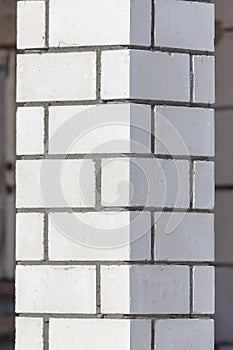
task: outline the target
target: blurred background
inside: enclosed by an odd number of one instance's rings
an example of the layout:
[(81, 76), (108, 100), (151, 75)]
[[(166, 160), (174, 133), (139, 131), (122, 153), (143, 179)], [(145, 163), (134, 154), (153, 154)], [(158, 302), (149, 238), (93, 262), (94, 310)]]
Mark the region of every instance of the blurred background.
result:
[(0, 0), (0, 175), (1, 173), (0, 182), (0, 350), (14, 350), (14, 218), (15, 214), (14, 203), (14, 173), (15, 151), (15, 59), (16, 37), (16, 0)]
[[(233, 323), (232, 319), (233, 311), (233, 0), (214, 0), (216, 7), (216, 76), (217, 80), (216, 99), (216, 207), (216, 286), (216, 350), (233, 350)], [(14, 203), (14, 194), (15, 130), (15, 58), (16, 36), (16, 0), (0, 0), (0, 126), (0, 185), (0, 350), (14, 350), (14, 238), (14, 218), (15, 214)]]

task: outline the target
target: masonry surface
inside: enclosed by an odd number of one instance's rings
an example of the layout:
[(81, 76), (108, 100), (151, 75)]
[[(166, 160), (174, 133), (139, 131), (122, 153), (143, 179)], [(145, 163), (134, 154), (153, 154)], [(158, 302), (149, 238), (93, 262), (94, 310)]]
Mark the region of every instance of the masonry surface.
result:
[(214, 114), (212, 107), (215, 98), (214, 83), (214, 6), (206, 1), (152, 0), (18, 0), (17, 116), (16, 216), (16, 313), (16, 350), (93, 350), (118, 349), (133, 350), (214, 350), (214, 326), (212, 318), (214, 311)]

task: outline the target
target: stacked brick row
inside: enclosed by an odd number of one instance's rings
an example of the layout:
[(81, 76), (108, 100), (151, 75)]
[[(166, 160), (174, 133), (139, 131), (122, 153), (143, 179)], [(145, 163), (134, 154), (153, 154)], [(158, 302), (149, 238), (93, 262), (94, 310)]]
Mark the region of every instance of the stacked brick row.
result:
[(18, 0), (17, 119), (17, 154), (16, 177), (17, 188), (16, 249), (17, 268), (16, 273), (16, 350), (106, 349), (159, 350), (213, 349), (214, 275), (213, 261), (214, 257), (214, 112), (210, 105), (214, 102), (214, 5), (204, 2), (165, 0), (90, 0)]

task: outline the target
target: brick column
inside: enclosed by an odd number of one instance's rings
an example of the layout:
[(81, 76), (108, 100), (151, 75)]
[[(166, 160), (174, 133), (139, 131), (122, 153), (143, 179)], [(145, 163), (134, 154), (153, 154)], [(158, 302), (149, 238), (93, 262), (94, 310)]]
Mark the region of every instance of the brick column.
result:
[(133, 350), (213, 350), (214, 276), (214, 214), (214, 113), (210, 106), (214, 101), (214, 7), (210, 3), (172, 0), (26, 0), (18, 3), (17, 123), (17, 160), (16, 173), (17, 189), (16, 248), (17, 270), (16, 274), (17, 350), (94, 350), (118, 349)]

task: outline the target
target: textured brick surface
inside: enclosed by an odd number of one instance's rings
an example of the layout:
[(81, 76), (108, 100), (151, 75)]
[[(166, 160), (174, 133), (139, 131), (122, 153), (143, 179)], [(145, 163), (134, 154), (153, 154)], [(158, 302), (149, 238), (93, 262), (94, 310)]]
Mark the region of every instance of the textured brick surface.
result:
[(166, 261), (214, 261), (214, 214), (190, 213), (156, 213), (155, 216), (155, 253), (154, 251), (155, 260)]
[(18, 213), (16, 217), (16, 260), (42, 260), (44, 257), (44, 215), (41, 213)]
[(143, 159), (126, 159), (123, 158), (119, 159), (107, 159), (102, 161), (102, 197), (104, 206), (143, 206), (170, 207), (187, 208), (189, 204), (190, 191), (189, 176), (189, 162), (185, 160), (181, 160)]
[(155, 1), (155, 45), (168, 47), (188, 49), (199, 50), (214, 51), (214, 5), (205, 3), (188, 1), (157, 0)]
[[(36, 350), (42, 350), (43, 348), (43, 319), (41, 318), (27, 318), (21, 317), (23, 318), (16, 318), (16, 345), (15, 349), (18, 350), (31, 350), (32, 348)], [(27, 330), (27, 332), (24, 331)]]
[(45, 47), (45, 1), (17, 1), (17, 15), (18, 13), (17, 22), (17, 46), (19, 49), (30, 48), (41, 48)]
[[(16, 273), (16, 281), (17, 285), (16, 294), (16, 312), (41, 313), (95, 313), (96, 307), (96, 300), (95, 296), (96, 292), (95, 287), (95, 267), (91, 266), (68, 266), (18, 266)], [(82, 288), (79, 287), (81, 283)]]
[(112, 45), (128, 44), (149, 46), (151, 42), (150, 38), (151, 32), (151, 1), (147, 0), (143, 1), (139, 0), (103, 0), (100, 2), (97, 0), (93, 0), (85, 2), (81, 0), (66, 0), (66, 6), (62, 0), (50, 0), (50, 19), (49, 42), (50, 46), (65, 47), (63, 46)]
[(214, 156), (215, 152), (214, 144), (214, 110), (210, 109), (198, 108), (176, 107), (166, 106), (155, 106), (155, 154), (179, 155), (196, 156)]
[(149, 212), (114, 212), (102, 213), (98, 213), (60, 214), (49, 214), (49, 258), (52, 260), (110, 260), (122, 261), (123, 260), (150, 260), (151, 256), (151, 216)]
[(46, 54), (42, 55), (38, 54), (18, 55), (17, 74), (17, 101), (20, 102), (32, 101), (81, 100), (85, 99), (90, 100), (95, 99), (96, 91), (95, 92), (96, 82), (96, 69), (95, 65), (96, 61), (96, 56), (94, 52), (66, 53)]
[(101, 96), (103, 100), (128, 98), (135, 99), (150, 99), (180, 101), (188, 101), (190, 89), (189, 58), (188, 54), (171, 54), (164, 52), (152, 52), (140, 50), (124, 50), (120, 51), (107, 51), (102, 53), (102, 71)]
[(155, 344), (156, 348), (160, 349), (181, 350), (186, 350), (190, 348), (194, 350), (204, 349), (209, 350), (213, 350), (214, 346), (214, 324), (212, 320), (162, 320), (156, 321), (155, 328)]
[(42, 0), (20, 0), (18, 6), (17, 111), (16, 135), (17, 139), (16, 190), (17, 221), (16, 226), (16, 255), (17, 263), (16, 292), (17, 332), (16, 349), (55, 350), (109, 350), (213, 350), (213, 310), (214, 270), (212, 266), (214, 258), (214, 164), (214, 112), (210, 105), (214, 102), (214, 32), (213, 5), (205, 1), (143, 0)]
[(147, 266), (123, 266), (103, 267), (101, 271), (101, 287), (102, 313), (139, 314), (184, 314), (189, 312), (189, 269), (185, 266)]
[(92, 350), (98, 344), (98, 350), (112, 349), (141, 350), (151, 350), (151, 324), (149, 321), (141, 320), (87, 320), (83, 320), (51, 319), (50, 340), (50, 346), (51, 350), (59, 350), (68, 349), (73, 350), (77, 349), (77, 343), (80, 350)]
[(16, 139), (17, 147), (16, 145), (18, 155), (33, 154), (43, 154), (44, 152), (44, 107), (22, 107), (17, 109), (17, 130)]

